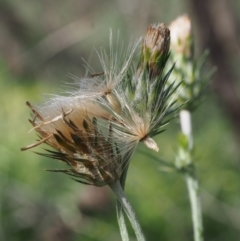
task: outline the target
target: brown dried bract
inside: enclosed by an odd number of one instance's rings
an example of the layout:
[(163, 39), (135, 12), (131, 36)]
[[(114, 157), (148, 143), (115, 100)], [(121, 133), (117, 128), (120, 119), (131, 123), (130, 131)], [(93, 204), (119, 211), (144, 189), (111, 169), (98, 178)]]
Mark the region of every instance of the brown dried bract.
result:
[[(102, 186), (118, 180), (122, 172), (123, 165), (121, 156), (119, 152), (117, 144), (113, 142), (111, 121), (109, 122), (108, 133), (103, 134), (101, 130), (98, 130), (98, 118), (92, 117), (88, 114), (87, 110), (82, 107), (77, 109), (70, 110), (65, 112), (63, 109), (61, 114), (55, 117), (50, 120), (45, 117), (27, 101), (27, 104), (33, 112), (33, 118), (30, 122), (37, 133), (39, 134), (40, 140), (37, 142), (21, 149), (23, 151), (38, 146), (44, 142), (56, 150), (47, 150), (47, 153), (37, 153), (37, 154), (59, 160), (71, 166), (71, 169), (65, 170), (48, 170), (55, 172), (63, 172), (73, 177), (76, 181), (87, 184)], [(94, 109), (90, 110), (94, 112)]]

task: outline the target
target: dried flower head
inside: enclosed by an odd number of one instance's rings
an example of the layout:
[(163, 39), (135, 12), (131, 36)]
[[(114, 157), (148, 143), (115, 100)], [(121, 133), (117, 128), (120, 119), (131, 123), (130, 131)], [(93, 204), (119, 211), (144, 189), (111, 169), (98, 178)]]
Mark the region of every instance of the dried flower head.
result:
[(121, 142), (120, 138), (114, 138), (115, 134), (110, 121), (105, 122), (110, 118), (108, 114), (97, 105), (88, 101), (88, 103), (77, 102), (74, 106), (56, 104), (55, 108), (40, 108), (39, 110), (27, 102), (33, 113), (33, 119), (29, 121), (38, 134), (40, 139), (38, 142), (21, 149), (26, 150), (37, 146), (43, 143), (45, 143), (52, 147), (56, 151), (47, 150), (48, 153), (37, 153), (41, 155), (62, 161), (71, 166), (71, 169), (65, 170), (49, 170), (56, 172), (62, 172), (67, 174), (73, 176), (75, 180), (84, 183), (98, 186), (102, 186), (117, 181), (127, 164), (132, 152), (131, 143)]
[(49, 150), (45, 153), (38, 154), (60, 160), (71, 166), (69, 170), (52, 170), (56, 172), (63, 172), (72, 176), (79, 182), (100, 186), (112, 183), (118, 180), (128, 165), (131, 156), (139, 142), (143, 142), (148, 147), (156, 151), (159, 149), (152, 137), (162, 132), (172, 115), (176, 111), (175, 100), (177, 87), (173, 87), (173, 84), (165, 87), (172, 68), (164, 76), (163, 69), (169, 56), (169, 31), (164, 24), (157, 24), (150, 27), (144, 40), (142, 51), (144, 62), (134, 69), (133, 57), (139, 41), (130, 46), (125, 53), (121, 50), (121, 54), (115, 51), (110, 43), (110, 56), (103, 50), (98, 54), (103, 70), (101, 74), (93, 74), (89, 77), (78, 79), (78, 88), (67, 97), (57, 96), (51, 99), (38, 109), (27, 102), (33, 113), (33, 118), (30, 122), (40, 138), (38, 142), (21, 149), (26, 150), (45, 143), (52, 147), (55, 151)]
[[(26, 150), (45, 143), (56, 150), (47, 150), (48, 153), (37, 153), (41, 155), (60, 160), (71, 166), (69, 170), (50, 170), (56, 172), (62, 172), (73, 176), (77, 181), (98, 186), (102, 186), (114, 182), (119, 179), (122, 173), (128, 164), (130, 158), (136, 146), (136, 142), (126, 138), (125, 134), (115, 128), (114, 114), (120, 115), (122, 111), (121, 98), (118, 90), (128, 73), (136, 49), (140, 40), (128, 46), (126, 52), (123, 51), (123, 47), (118, 40), (115, 51), (112, 41), (112, 34), (110, 31), (110, 52), (109, 56), (103, 48), (97, 52), (102, 68), (102, 73), (95, 74), (91, 67), (87, 65), (87, 72), (92, 72), (91, 76), (80, 79), (73, 77), (77, 82), (77, 89), (70, 92), (68, 97), (62, 96), (56, 96), (48, 101), (40, 107), (35, 107), (27, 102), (33, 113), (33, 118), (30, 122), (40, 138), (38, 142), (21, 149)], [(108, 104), (109, 110), (106, 109)]]
[(169, 27), (171, 34), (171, 49), (177, 53), (189, 58), (192, 57), (193, 53), (193, 40), (191, 22), (189, 17), (185, 13), (185, 15), (179, 17), (170, 24)]

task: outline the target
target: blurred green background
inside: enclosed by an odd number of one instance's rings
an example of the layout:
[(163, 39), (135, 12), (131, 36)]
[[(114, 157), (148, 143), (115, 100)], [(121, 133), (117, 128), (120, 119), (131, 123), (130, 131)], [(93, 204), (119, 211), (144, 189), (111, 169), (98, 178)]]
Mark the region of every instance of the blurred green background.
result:
[[(54, 240), (59, 241), (120, 241), (114, 205), (115, 200), (108, 188), (95, 188), (82, 185), (61, 174), (54, 174), (43, 171), (47, 168), (56, 168), (60, 163), (35, 155), (33, 151), (21, 152), (20, 148), (33, 142), (37, 138), (34, 133), (27, 134), (31, 126), (27, 121), (30, 111), (24, 104), (28, 100), (32, 103), (38, 103), (45, 99), (47, 94), (60, 94), (71, 80), (67, 75), (72, 74), (80, 77), (85, 75), (84, 59), (97, 70), (101, 68), (94, 52), (94, 48), (109, 47), (109, 28), (113, 29), (116, 34), (119, 29), (126, 43), (132, 38), (135, 39), (144, 34), (148, 25), (153, 22), (164, 22), (168, 24), (179, 15), (187, 13), (192, 17), (196, 39), (195, 54), (200, 55), (203, 50), (206, 38), (199, 24), (198, 13), (194, 6), (195, 1), (159, 0), (115, 0), (72, 0), (68, 1), (58, 0), (49, 1), (1, 0), (0, 5), (0, 155), (0, 241), (6, 241), (50, 241)], [(209, 7), (209, 13), (220, 26), (214, 33), (227, 43), (224, 47), (227, 63), (216, 75), (206, 100), (193, 115), (196, 163), (200, 183), (206, 241), (240, 241), (240, 165), (239, 136), (237, 121), (228, 110), (227, 99), (223, 99), (215, 89), (227, 81), (236, 92), (236, 98), (240, 92), (239, 85), (240, 37), (236, 35), (229, 41), (232, 26), (239, 28), (239, 16), (230, 13), (237, 13), (240, 8), (240, 3), (236, 1), (201, 1)], [(167, 131), (156, 138), (160, 148), (159, 153), (146, 152), (146, 147), (141, 144), (132, 158), (126, 185), (126, 192), (138, 216), (147, 239), (152, 241), (193, 240), (191, 217), (188, 195), (184, 181), (180, 174), (163, 172), (159, 163), (153, 161), (151, 154), (173, 161), (179, 125), (177, 118), (168, 126)], [(233, 76), (231, 83), (230, 78), (218, 83), (218, 79), (225, 67)], [(216, 65), (213, 57), (211, 65)], [(133, 233), (131, 240), (135, 240)]]

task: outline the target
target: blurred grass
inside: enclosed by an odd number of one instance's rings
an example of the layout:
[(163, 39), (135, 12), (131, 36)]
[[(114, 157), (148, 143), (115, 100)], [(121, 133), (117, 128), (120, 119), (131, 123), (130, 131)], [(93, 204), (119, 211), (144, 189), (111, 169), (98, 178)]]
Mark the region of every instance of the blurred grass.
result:
[[(25, 105), (26, 100), (36, 104), (42, 100), (42, 93), (59, 93), (62, 88), (62, 83), (67, 80), (66, 74), (71, 73), (81, 76), (84, 72), (80, 56), (88, 59), (94, 46), (103, 46), (108, 44), (108, 34), (109, 28), (120, 29), (124, 36), (128, 37), (143, 34), (148, 23), (163, 20), (169, 22), (172, 17), (183, 13), (184, 5), (176, 7), (176, 1), (151, 1), (150, 7), (145, 1), (146, 6), (153, 12), (147, 18), (144, 14), (144, 8), (128, 14), (127, 8), (119, 2), (111, 5), (108, 0), (99, 5), (89, 5), (95, 18), (103, 16), (101, 34), (96, 31), (92, 36), (57, 55), (39, 67), (34, 74), (19, 77), (12, 73), (4, 59), (0, 57), (0, 157), (0, 240), (16, 241), (41, 240), (50, 241), (52, 237), (56, 237), (60, 240), (79, 240), (90, 241), (111, 240), (118, 241), (120, 238), (114, 209), (108, 214), (85, 217), (79, 212), (78, 205), (86, 186), (76, 183), (66, 176), (59, 174), (54, 174), (42, 171), (46, 168), (55, 168), (62, 165), (55, 161), (38, 156), (31, 151), (25, 152), (20, 152), (20, 148), (33, 142), (37, 138), (34, 133), (27, 134), (31, 126), (27, 121), (30, 111)], [(211, 93), (193, 116), (196, 164), (202, 191), (201, 196), (203, 201), (204, 221), (206, 232), (206, 241), (218, 241), (239, 240), (240, 234), (240, 174), (239, 149), (236, 145), (234, 133), (231, 124), (219, 106), (216, 97)], [(184, 181), (180, 174), (160, 171), (162, 165), (150, 159), (150, 154), (169, 160), (174, 160), (174, 151), (176, 143), (176, 137), (179, 130), (177, 118), (168, 126), (167, 131), (156, 138), (161, 150), (157, 154), (149, 151), (141, 144), (132, 158), (126, 185), (126, 192), (139, 218), (148, 240), (192, 240), (192, 227), (188, 196)], [(49, 12), (56, 10), (57, 16), (51, 15), (57, 21), (45, 33), (77, 19), (78, 12), (70, 5), (61, 3), (57, 9), (54, 4), (49, 7)], [(38, 24), (44, 6), (36, 1), (24, 9), (19, 2), (12, 0), (12, 4), (19, 8), (20, 15), (25, 17), (26, 22), (33, 21), (31, 29)], [(39, 30), (31, 40), (34, 46), (45, 34)], [(78, 58), (72, 66), (70, 57), (71, 53)], [(44, 20), (40, 23), (40, 28), (45, 29), (48, 21)], [(136, 13), (141, 13), (144, 20), (138, 18)], [(73, 10), (73, 18), (68, 16)], [(97, 68), (98, 64), (92, 61), (93, 65)], [(100, 26), (97, 21), (96, 28)], [(147, 155), (141, 154), (143, 150)], [(83, 9), (80, 15), (84, 13)]]

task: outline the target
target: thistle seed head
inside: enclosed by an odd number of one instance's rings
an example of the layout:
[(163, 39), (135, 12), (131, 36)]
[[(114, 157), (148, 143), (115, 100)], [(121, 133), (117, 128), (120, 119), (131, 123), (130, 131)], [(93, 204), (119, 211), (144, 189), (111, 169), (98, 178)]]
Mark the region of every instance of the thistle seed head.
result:
[(60, 112), (60, 105), (58, 110), (50, 108), (46, 109), (37, 109), (27, 102), (33, 113), (33, 118), (30, 122), (40, 138), (38, 142), (21, 149), (26, 150), (37, 146), (44, 143), (52, 147), (55, 151), (47, 150), (47, 153), (36, 153), (38, 154), (64, 162), (72, 168), (65, 170), (48, 170), (55, 172), (63, 172), (73, 177), (76, 181), (97, 186), (102, 186), (114, 182), (120, 178), (121, 174), (126, 166), (133, 150), (130, 143), (122, 143), (120, 139), (114, 138), (115, 133), (112, 128), (111, 119), (110, 115), (106, 115), (106, 111), (102, 110), (96, 103), (84, 103), (76, 105), (73, 109), (69, 109), (69, 106), (61, 106)]
[(177, 88), (172, 85), (166, 86), (168, 78), (172, 71), (172, 67), (164, 76), (163, 70), (168, 58), (169, 50), (170, 33), (164, 24), (150, 25), (145, 38), (142, 51), (143, 61), (138, 69), (133, 62), (138, 41), (128, 47), (126, 53), (121, 47), (121, 55), (113, 49), (110, 36), (110, 56), (103, 49), (98, 54), (102, 68), (101, 74), (93, 74), (89, 77), (81, 79), (74, 77), (78, 83), (78, 89), (68, 93), (69, 97), (57, 96), (46, 102), (43, 106), (38, 108), (33, 106), (28, 102), (27, 103), (33, 113), (33, 117), (30, 122), (40, 138), (37, 142), (22, 149), (26, 150), (45, 143), (54, 149), (38, 154), (65, 162), (71, 168), (66, 170), (50, 170), (56, 172), (62, 172), (71, 176), (76, 180), (83, 183), (100, 186), (112, 183), (120, 178), (124, 170), (128, 165), (130, 158), (139, 142), (143, 142), (148, 147), (156, 151), (159, 149), (156, 143), (152, 138), (163, 131), (162, 129), (168, 122), (177, 109), (175, 105), (175, 93)]

